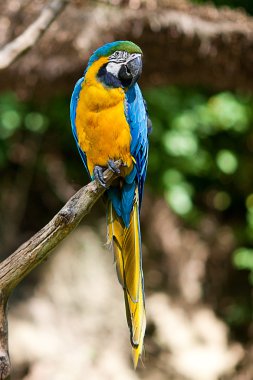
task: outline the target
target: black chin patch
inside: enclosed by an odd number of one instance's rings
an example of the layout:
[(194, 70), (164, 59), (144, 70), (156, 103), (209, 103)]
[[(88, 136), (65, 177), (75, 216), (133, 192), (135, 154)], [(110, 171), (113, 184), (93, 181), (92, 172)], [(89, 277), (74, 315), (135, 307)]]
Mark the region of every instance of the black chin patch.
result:
[(117, 88), (121, 87), (121, 83), (119, 79), (113, 75), (111, 73), (107, 72), (106, 68), (107, 64), (104, 64), (99, 70), (97, 76), (98, 80), (101, 82), (106, 86), (112, 88)]
[(131, 73), (126, 65), (122, 65), (119, 71), (118, 76), (119, 79), (123, 87), (129, 87), (131, 84), (133, 77)]

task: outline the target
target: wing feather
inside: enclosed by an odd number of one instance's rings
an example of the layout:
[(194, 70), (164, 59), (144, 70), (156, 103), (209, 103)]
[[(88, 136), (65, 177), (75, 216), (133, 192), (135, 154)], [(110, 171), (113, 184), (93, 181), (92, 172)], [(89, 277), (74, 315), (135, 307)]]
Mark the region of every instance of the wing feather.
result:
[(146, 106), (139, 86), (136, 84), (128, 90), (126, 94), (126, 115), (128, 122), (130, 126), (132, 141), (131, 142), (131, 153), (134, 158), (136, 162), (137, 175), (137, 179), (139, 191), (140, 205), (142, 200), (143, 194), (143, 188), (146, 176), (148, 155), (148, 118)]
[(88, 170), (86, 154), (85, 153), (81, 148), (78, 142), (77, 132), (76, 127), (76, 121), (75, 123), (76, 117), (76, 110), (79, 98), (79, 95), (82, 88), (83, 80), (84, 82), (84, 76), (77, 81), (77, 82), (74, 88), (74, 90), (72, 94), (70, 105), (70, 115), (72, 131), (74, 138), (78, 148), (78, 150), (82, 160), (87, 172), (90, 177), (90, 174)]

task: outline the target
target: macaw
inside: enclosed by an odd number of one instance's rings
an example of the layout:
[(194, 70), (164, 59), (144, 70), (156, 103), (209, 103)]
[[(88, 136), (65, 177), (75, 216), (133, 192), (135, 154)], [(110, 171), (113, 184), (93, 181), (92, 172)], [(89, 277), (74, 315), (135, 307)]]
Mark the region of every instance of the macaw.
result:
[[(151, 123), (148, 117), (146, 105), (137, 82), (142, 72), (142, 51), (137, 45), (129, 41), (116, 41), (105, 45), (97, 49), (91, 56), (83, 76), (76, 84), (71, 98), (70, 111), (72, 130), (76, 143), (84, 165), (91, 179), (97, 179), (102, 186), (106, 186), (103, 175), (104, 168), (109, 168), (120, 175), (113, 185), (105, 191), (108, 200), (107, 211), (107, 227), (108, 241), (112, 244), (116, 265), (116, 269), (119, 281), (124, 291), (127, 321), (129, 326), (133, 360), (135, 369), (142, 352), (146, 323), (140, 225), (140, 210), (147, 167), (148, 153), (148, 133), (151, 128)], [(120, 171), (115, 165), (115, 161), (120, 159), (124, 163)]]

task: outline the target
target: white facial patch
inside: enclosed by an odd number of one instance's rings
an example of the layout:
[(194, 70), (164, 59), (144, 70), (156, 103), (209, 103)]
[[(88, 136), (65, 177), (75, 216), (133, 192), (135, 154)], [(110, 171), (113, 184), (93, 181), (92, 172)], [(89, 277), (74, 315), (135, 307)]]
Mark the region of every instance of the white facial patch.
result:
[(107, 72), (109, 72), (116, 77), (118, 77), (119, 69), (120, 71), (121, 65), (123, 63), (109, 62), (106, 67)]
[(114, 52), (109, 58), (109, 61), (118, 63), (122, 62), (121, 63), (125, 62), (130, 55), (128, 52), (124, 51), (118, 51)]

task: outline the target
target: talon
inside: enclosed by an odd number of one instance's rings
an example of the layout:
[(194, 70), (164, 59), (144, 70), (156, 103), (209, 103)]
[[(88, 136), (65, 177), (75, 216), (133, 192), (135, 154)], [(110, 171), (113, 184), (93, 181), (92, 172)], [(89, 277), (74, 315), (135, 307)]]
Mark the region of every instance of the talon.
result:
[(93, 174), (94, 172), (94, 178), (105, 188), (107, 188), (103, 175), (103, 167), (96, 165), (94, 168)]
[(116, 166), (114, 161), (111, 159), (109, 159), (108, 162), (108, 167), (111, 171), (115, 173), (120, 174), (120, 169)]

